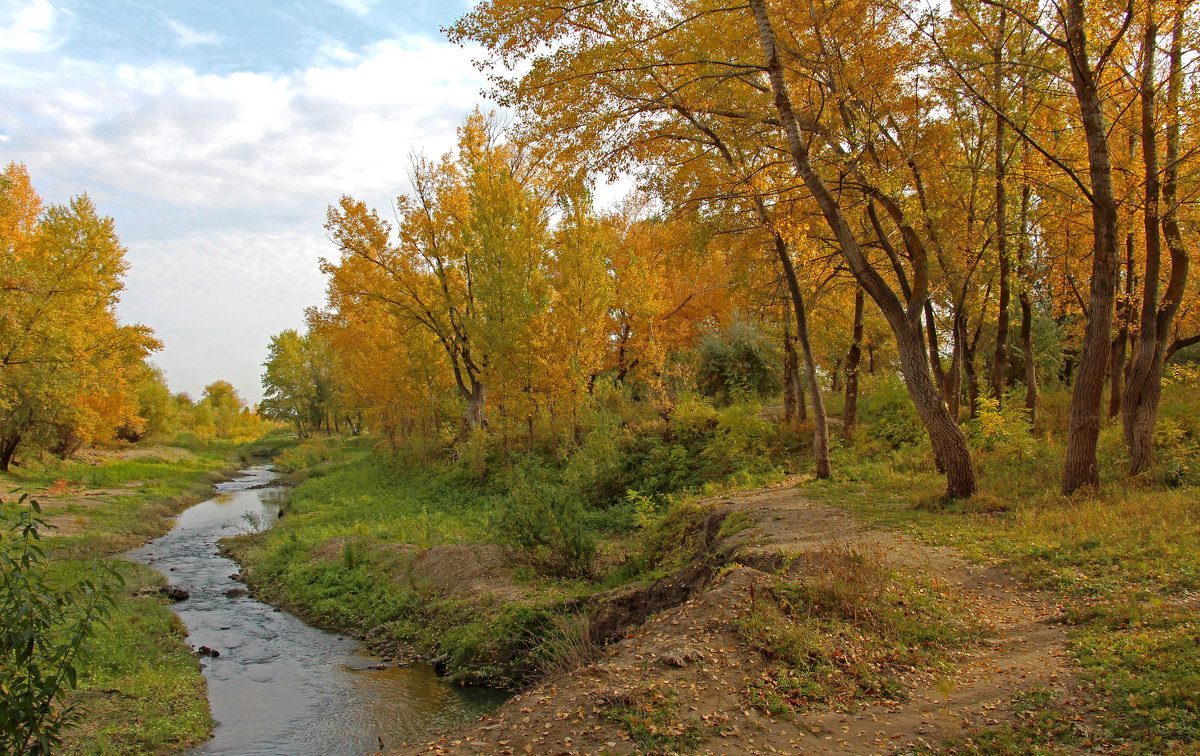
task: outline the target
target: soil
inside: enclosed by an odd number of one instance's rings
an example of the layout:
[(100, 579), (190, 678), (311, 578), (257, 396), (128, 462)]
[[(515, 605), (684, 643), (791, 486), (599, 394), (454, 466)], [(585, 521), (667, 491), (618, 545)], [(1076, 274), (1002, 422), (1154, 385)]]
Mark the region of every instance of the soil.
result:
[[(604, 647), (598, 660), (511, 699), (490, 717), (427, 743), (403, 746), (392, 753), (478, 754), (630, 754), (640, 750), (611, 715), (613, 708), (671, 698), (679, 720), (688, 722), (703, 740), (688, 752), (707, 754), (815, 753), (820, 754), (900, 754), (1005, 719), (1009, 698), (1036, 685), (1051, 688), (1069, 699), (1074, 682), (1065, 662), (1065, 630), (1053, 620), (1061, 612), (1048, 597), (1023, 591), (1013, 577), (998, 569), (969, 563), (952, 550), (920, 544), (900, 534), (873, 529), (841, 511), (806, 500), (790, 480), (781, 485), (710, 502), (715, 513), (747, 512), (755, 526), (711, 545), (709, 553), (722, 555), (719, 562), (694, 561), (676, 580), (640, 596), (657, 595), (659, 611), (648, 616), (630, 613), (616, 640)], [(748, 682), (759, 678), (768, 665), (760, 653), (743, 642), (732, 622), (754, 601), (755, 586), (767, 585), (778, 566), (848, 551), (878, 556), (885, 564), (919, 571), (956, 594), (988, 628), (981, 641), (961, 651), (951, 672), (938, 676), (913, 672), (900, 677), (907, 694), (897, 701), (869, 702), (849, 711), (816, 711), (775, 719), (749, 706), (743, 693)], [(593, 629), (597, 613), (613, 612), (611, 601), (593, 611)]]

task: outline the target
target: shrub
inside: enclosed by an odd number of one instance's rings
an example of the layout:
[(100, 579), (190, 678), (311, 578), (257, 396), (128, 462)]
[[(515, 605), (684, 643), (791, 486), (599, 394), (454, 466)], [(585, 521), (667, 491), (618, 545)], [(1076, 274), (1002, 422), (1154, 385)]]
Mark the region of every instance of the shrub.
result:
[(0, 752), (19, 754), (48, 754), (61, 742), (60, 731), (79, 717), (75, 706), (63, 704), (67, 691), (77, 687), (77, 672), (88, 655), (86, 642), (96, 626), (106, 618), (115, 604), (107, 588), (109, 578), (122, 583), (121, 575), (110, 565), (97, 563), (82, 577), (70, 580), (58, 580), (39, 542), (45, 523), (38, 516), (41, 507), (31, 499), (29, 510), (21, 511), (17, 523), (8, 529), (0, 542), (0, 668)]
[(563, 487), (544, 480), (545, 475), (519, 470), (514, 472), (514, 483), (493, 520), (494, 531), (501, 543), (522, 553), (538, 568), (549, 573), (570, 576), (585, 576), (591, 573), (596, 549), (595, 537), (585, 527), (585, 513), (578, 498), (570, 495)]
[(705, 394), (731, 402), (752, 396), (769, 396), (780, 388), (780, 360), (777, 346), (756, 324), (736, 318), (724, 330), (708, 332), (701, 340), (696, 349), (699, 385)]
[(905, 387), (898, 376), (888, 375), (874, 382), (859, 400), (858, 417), (866, 427), (866, 435), (890, 448), (895, 449), (918, 443), (924, 436), (923, 427)]
[(968, 438), (977, 451), (995, 453), (1011, 457), (1029, 458), (1034, 452), (1038, 443), (1030, 432), (1029, 416), (1023, 405), (1011, 398), (1003, 406), (993, 397), (980, 397), (978, 401), (978, 415), (968, 423), (967, 432)]

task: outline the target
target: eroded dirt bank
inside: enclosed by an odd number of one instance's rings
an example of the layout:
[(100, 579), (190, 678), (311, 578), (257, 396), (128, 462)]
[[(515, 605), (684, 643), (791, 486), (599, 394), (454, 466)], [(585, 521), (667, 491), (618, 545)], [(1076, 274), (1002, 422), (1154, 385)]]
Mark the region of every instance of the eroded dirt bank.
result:
[[(794, 753), (905, 754), (1009, 716), (1007, 703), (1020, 692), (1046, 688), (1070, 699), (1073, 680), (1064, 663), (1065, 630), (1053, 621), (1060, 609), (1044, 596), (1022, 591), (1012, 577), (1000, 570), (968, 564), (951, 550), (919, 544), (899, 534), (867, 528), (843, 512), (807, 501), (794, 487), (785, 485), (709, 502), (714, 514), (705, 527), (731, 513), (747, 512), (754, 526), (728, 538), (711, 538), (707, 553), (676, 575), (637, 595), (616, 596), (592, 610), (591, 635), (619, 635), (595, 660), (512, 699), (489, 718), (428, 743), (403, 745), (394, 753), (567, 754), (622, 754), (654, 751), (723, 754)], [(752, 704), (747, 692), (777, 672), (775, 661), (747, 639), (746, 622), (781, 578), (803, 584), (826, 562), (849, 558), (914, 575), (939, 594), (952, 595), (955, 607), (975, 623), (972, 637), (948, 649), (936, 672), (918, 665), (878, 671), (889, 683), (882, 692), (783, 712)], [(642, 622), (636, 607), (669, 606)], [(675, 583), (676, 594), (647, 600), (646, 591), (668, 592)], [(622, 600), (634, 608), (621, 617)]]

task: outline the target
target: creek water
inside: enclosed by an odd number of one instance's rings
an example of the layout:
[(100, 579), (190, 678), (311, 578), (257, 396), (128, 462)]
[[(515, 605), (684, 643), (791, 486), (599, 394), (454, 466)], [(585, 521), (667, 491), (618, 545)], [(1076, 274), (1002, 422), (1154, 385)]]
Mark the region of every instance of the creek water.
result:
[(218, 553), (218, 539), (271, 526), (278, 518), (282, 489), (269, 487), (275, 474), (264, 466), (244, 469), (237, 479), (217, 485), (215, 496), (180, 513), (171, 532), (124, 556), (149, 565), (191, 596), (172, 607), (189, 629), (188, 642), (192, 647), (209, 646), (221, 655), (203, 660), (212, 715), (216, 723), (213, 738), (190, 753), (286, 756), (374, 753), (380, 745), (395, 746), (474, 719), (496, 708), (503, 698), (495, 691), (453, 687), (442, 680), (426, 665), (370, 669), (380, 663), (351, 639), (309, 626), (295, 616), (238, 593), (243, 586), (232, 578), (239, 566)]

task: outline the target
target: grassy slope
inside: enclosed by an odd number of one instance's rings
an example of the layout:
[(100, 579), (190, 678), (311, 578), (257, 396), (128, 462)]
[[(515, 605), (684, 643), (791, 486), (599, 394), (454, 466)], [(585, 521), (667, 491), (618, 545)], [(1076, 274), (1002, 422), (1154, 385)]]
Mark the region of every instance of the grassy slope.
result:
[(506, 640), (550, 622), (555, 607), (578, 586), (541, 580), (526, 603), (488, 606), (483, 612), (477, 601), (437, 594), (433, 589), (404, 579), (412, 552), (395, 550), (391, 544), (411, 544), (418, 549), (436, 545), (488, 541), (490, 524), (498, 505), (498, 494), (473, 487), (453, 471), (438, 469), (395, 469), (362, 442), (353, 442), (319, 467), (308, 471), (309, 477), (289, 497), (284, 518), (269, 532), (232, 538), (231, 552), (245, 567), (242, 573), (264, 599), (284, 606), (323, 626), (357, 632), (384, 627), (383, 640), (414, 646), (429, 656), (448, 655), (452, 666), (476, 679), (503, 685), (522, 672), (516, 667), (501, 668), (492, 663)]
[[(80, 703), (85, 714), (79, 724), (66, 732), (62, 752), (96, 754), (166, 753), (176, 751), (207, 738), (211, 725), (204, 682), (199, 665), (184, 642), (186, 632), (163, 599), (132, 596), (141, 587), (163, 585), (162, 577), (149, 568), (124, 562), (125, 588), (118, 590), (117, 606), (106, 627), (92, 641), (93, 657), (80, 675), (79, 688), (70, 699)], [(57, 566), (66, 576), (84, 571), (89, 559), (121, 553), (165, 532), (169, 525), (167, 517), (211, 493), (212, 484), (239, 466), (224, 448), (184, 453), (177, 449), (164, 450), (175, 462), (151, 456), (129, 460), (106, 457), (93, 464), (73, 462), (46, 465), (30, 464), (0, 477), (1, 515), (9, 521), (16, 510), (14, 489), (48, 501), (43, 514), (71, 526), (52, 539)], [(99, 489), (118, 490), (120, 494), (81, 495)]]

